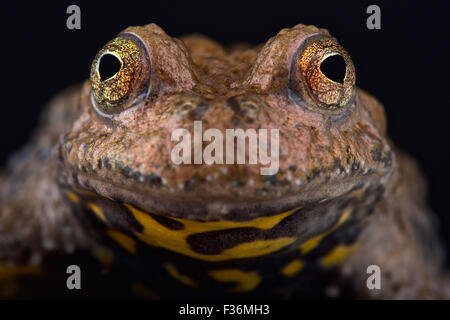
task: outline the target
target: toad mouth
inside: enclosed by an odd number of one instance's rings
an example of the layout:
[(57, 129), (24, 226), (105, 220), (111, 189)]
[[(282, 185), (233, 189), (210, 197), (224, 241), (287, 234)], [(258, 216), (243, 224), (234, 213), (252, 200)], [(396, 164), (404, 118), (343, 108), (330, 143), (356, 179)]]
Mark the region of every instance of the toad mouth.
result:
[[(264, 216), (255, 217), (244, 220), (227, 219), (217, 220), (197, 220), (164, 216), (151, 212), (145, 211), (131, 204), (106, 198), (90, 191), (80, 191), (64, 190), (67, 197), (77, 209), (77, 216), (83, 224), (89, 226), (89, 230), (95, 230), (134, 255), (141, 250), (142, 246), (167, 250), (173, 253), (209, 263), (217, 263), (246, 259), (257, 259), (261, 257), (284, 254), (297, 248), (305, 255), (322, 239), (344, 224), (350, 217), (352, 210), (348, 203), (343, 207), (336, 210), (320, 210), (298, 207)], [(325, 221), (317, 228), (311, 228), (318, 219)]]
[(174, 194), (165, 189), (159, 189), (155, 188), (149, 189), (125, 186), (82, 172), (77, 171), (70, 174), (65, 174), (60, 177), (60, 182), (63, 188), (81, 192), (90, 192), (117, 202), (133, 205), (147, 212), (151, 212), (163, 216), (194, 220), (232, 220), (243, 221), (265, 216), (269, 216), (300, 207), (310, 207), (359, 191), (363, 191), (369, 185), (375, 186), (380, 184), (380, 173), (369, 173), (363, 176), (340, 177), (337, 181), (328, 180), (305, 185), (303, 189), (297, 192), (286, 193), (280, 196), (271, 194), (259, 197), (249, 197), (243, 196), (238, 198), (228, 197), (220, 197), (211, 193), (191, 191), (185, 191)]

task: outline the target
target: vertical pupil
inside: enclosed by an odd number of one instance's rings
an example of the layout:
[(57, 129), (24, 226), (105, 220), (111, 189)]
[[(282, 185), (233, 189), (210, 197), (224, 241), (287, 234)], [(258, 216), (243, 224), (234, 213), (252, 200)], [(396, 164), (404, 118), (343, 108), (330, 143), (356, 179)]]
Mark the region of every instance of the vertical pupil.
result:
[(111, 54), (104, 54), (100, 59), (98, 69), (100, 76), (100, 81), (104, 81), (112, 77), (118, 72), (120, 71), (121, 67), (121, 63), (119, 59), (115, 56)]
[(346, 64), (343, 58), (339, 55), (335, 55), (328, 57), (321, 63), (320, 68), (321, 72), (328, 78), (333, 81), (340, 83), (342, 83), (345, 77), (346, 71)]

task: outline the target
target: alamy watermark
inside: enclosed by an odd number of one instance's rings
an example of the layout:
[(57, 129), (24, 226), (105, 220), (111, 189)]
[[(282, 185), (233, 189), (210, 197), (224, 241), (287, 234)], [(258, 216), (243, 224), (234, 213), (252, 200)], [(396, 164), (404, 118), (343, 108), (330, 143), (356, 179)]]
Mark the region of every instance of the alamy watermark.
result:
[(70, 30), (80, 30), (81, 28), (81, 10), (79, 6), (77, 5), (71, 5), (67, 7), (66, 12), (68, 14), (70, 14), (67, 19), (66, 22), (66, 27)]
[(80, 290), (81, 288), (81, 270), (79, 266), (77, 265), (69, 265), (66, 270), (66, 273), (69, 274), (66, 281), (66, 285), (69, 290), (75, 290), (73, 289)]
[[(248, 157), (248, 164), (253, 165), (259, 164), (267, 167), (260, 167), (260, 175), (272, 175), (277, 173), (279, 169), (279, 129), (248, 129), (244, 131), (243, 129), (225, 129), (225, 139), (223, 132), (215, 128), (206, 129), (203, 133), (203, 128), (202, 121), (194, 121), (194, 129), (193, 136), (186, 128), (179, 128), (173, 131), (171, 137), (171, 141), (179, 142), (172, 148), (171, 155), (171, 161), (177, 165), (184, 164), (205, 164), (209, 165), (216, 164), (245, 164)], [(210, 142), (204, 149), (203, 142)]]
[(369, 290), (380, 289), (381, 289), (381, 268), (377, 265), (371, 265), (367, 267), (366, 272), (366, 273), (370, 275), (367, 279), (366, 281), (366, 285)]
[(379, 6), (377, 5), (371, 5), (367, 7), (366, 12), (366, 13), (371, 15), (366, 19), (366, 25), (369, 30), (380, 29), (381, 29), (381, 10)]

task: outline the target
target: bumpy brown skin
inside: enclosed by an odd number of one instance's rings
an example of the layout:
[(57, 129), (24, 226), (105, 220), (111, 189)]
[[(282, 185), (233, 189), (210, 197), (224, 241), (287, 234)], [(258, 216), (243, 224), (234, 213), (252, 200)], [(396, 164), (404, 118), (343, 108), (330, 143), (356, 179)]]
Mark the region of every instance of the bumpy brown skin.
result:
[[(34, 139), (22, 152), (17, 154), (2, 179), (0, 222), (0, 261), (21, 261), (32, 256), (44, 257), (50, 252), (90, 246), (62, 200), (57, 182), (93, 191), (104, 196), (133, 204), (147, 211), (188, 219), (226, 219), (243, 220), (300, 205), (314, 204), (341, 196), (358, 186), (363, 189), (380, 186), (384, 188), (384, 195), (375, 206), (361, 237), (359, 250), (341, 267), (343, 278), (350, 279), (359, 297), (392, 298), (440, 298), (449, 296), (440, 276), (441, 254), (430, 212), (425, 206), (423, 180), (411, 159), (395, 150), (387, 138), (384, 112), (380, 102), (358, 88), (350, 102), (341, 113), (329, 113), (295, 101), (290, 90), (297, 87), (292, 77), (296, 52), (305, 40), (315, 34), (329, 35), (326, 30), (302, 25), (283, 30), (263, 46), (252, 48), (243, 45), (226, 48), (203, 36), (188, 36), (180, 40), (169, 37), (156, 24), (142, 27), (130, 27), (123, 32), (137, 35), (146, 46), (151, 60), (151, 84), (149, 96), (132, 107), (105, 119), (93, 109), (90, 94), (92, 85), (88, 80), (82, 87), (69, 90), (53, 100)], [(203, 120), (203, 129), (216, 128), (222, 131), (228, 128), (276, 128), (280, 130), (280, 171), (271, 177), (260, 175), (260, 165), (173, 165), (170, 156), (172, 146), (171, 133), (176, 128), (186, 128), (193, 133), (193, 120)], [(377, 263), (382, 269), (382, 290), (368, 291), (366, 285), (366, 266)]]
[[(109, 125), (99, 120), (90, 104), (90, 84), (86, 83), (81, 92), (82, 115), (75, 123), (73, 129), (65, 138), (61, 149), (65, 167), (69, 167), (70, 174), (75, 171), (79, 180), (102, 194), (138, 204), (143, 209), (189, 218), (220, 217), (230, 211), (237, 210), (265, 213), (264, 206), (289, 207), (300, 201), (314, 201), (344, 193), (360, 182), (387, 176), (392, 168), (384, 165), (391, 152), (385, 137), (383, 112), (379, 104), (361, 90), (355, 98), (355, 104), (339, 115), (330, 115), (300, 107), (289, 95), (290, 68), (296, 50), (304, 39), (314, 33), (328, 33), (317, 28), (300, 26), (283, 30), (258, 51), (238, 47), (230, 52), (208, 39), (197, 36), (184, 38), (182, 43), (169, 37), (158, 27), (151, 25), (124, 30), (138, 35), (148, 44), (152, 65), (151, 92), (147, 100), (114, 116)], [(180, 127), (193, 132), (193, 120), (203, 120), (204, 129), (217, 128), (223, 132), (228, 128), (278, 128), (280, 132), (280, 172), (267, 183), (267, 176), (260, 175), (260, 165), (173, 165), (170, 156), (172, 147), (177, 143), (171, 141), (171, 132)], [(192, 209), (187, 217), (186, 206)], [(215, 204), (211, 207), (206, 206), (205, 202)], [(251, 210), (253, 204), (259, 210)], [(147, 178), (140, 182), (139, 177)]]

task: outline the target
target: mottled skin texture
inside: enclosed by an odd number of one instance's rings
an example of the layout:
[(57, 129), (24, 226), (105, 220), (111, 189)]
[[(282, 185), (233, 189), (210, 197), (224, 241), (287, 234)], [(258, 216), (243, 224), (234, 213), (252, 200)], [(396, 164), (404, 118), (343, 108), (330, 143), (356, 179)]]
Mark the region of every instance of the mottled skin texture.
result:
[[(106, 112), (91, 93), (94, 82), (86, 81), (81, 87), (73, 87), (52, 100), (32, 141), (13, 157), (2, 177), (0, 188), (0, 260), (4, 265), (38, 263), (50, 255), (69, 255), (73, 252), (97, 252), (103, 249), (90, 239), (75, 220), (64, 191), (101, 196), (113, 206), (115, 202), (130, 204), (143, 211), (187, 221), (244, 222), (261, 217), (268, 217), (296, 208), (302, 208), (290, 224), (293, 230), (273, 232), (277, 235), (294, 237), (296, 241), (282, 250), (287, 256), (307, 240), (330, 229), (342, 215), (343, 208), (351, 211), (350, 226), (335, 237), (338, 244), (354, 230), (359, 230), (352, 241), (359, 245), (350, 257), (334, 267), (334, 278), (323, 289), (323, 296), (339, 296), (341, 292), (334, 287), (345, 286), (350, 297), (399, 298), (442, 298), (450, 296), (441, 268), (441, 250), (435, 234), (434, 217), (425, 205), (425, 184), (415, 164), (407, 155), (395, 149), (386, 135), (386, 123), (383, 108), (377, 100), (353, 85), (355, 74), (350, 58), (326, 30), (302, 25), (283, 30), (262, 46), (238, 45), (226, 48), (205, 37), (196, 35), (173, 39), (155, 24), (142, 27), (131, 27), (123, 31), (139, 43), (137, 56), (143, 70), (132, 92)], [(228, 128), (277, 128), (280, 132), (280, 157), (278, 173), (272, 176), (260, 175), (260, 165), (174, 165), (170, 159), (172, 130), (185, 127), (192, 133), (194, 120), (202, 120), (204, 128), (216, 128), (222, 131)], [(320, 61), (312, 65), (309, 76), (302, 75), (300, 64), (308, 65), (315, 54), (324, 55), (323, 47), (311, 48), (309, 43), (316, 38), (332, 44), (332, 51), (342, 55), (348, 67), (343, 85), (333, 82), (319, 71)], [(380, 265), (382, 272), (382, 290), (366, 290), (366, 267), (373, 264)], [(121, 225), (119, 229), (135, 239), (130, 227)], [(313, 85), (319, 91), (325, 88), (321, 97), (314, 96)], [(314, 49), (313, 56), (302, 59), (302, 54)]]

